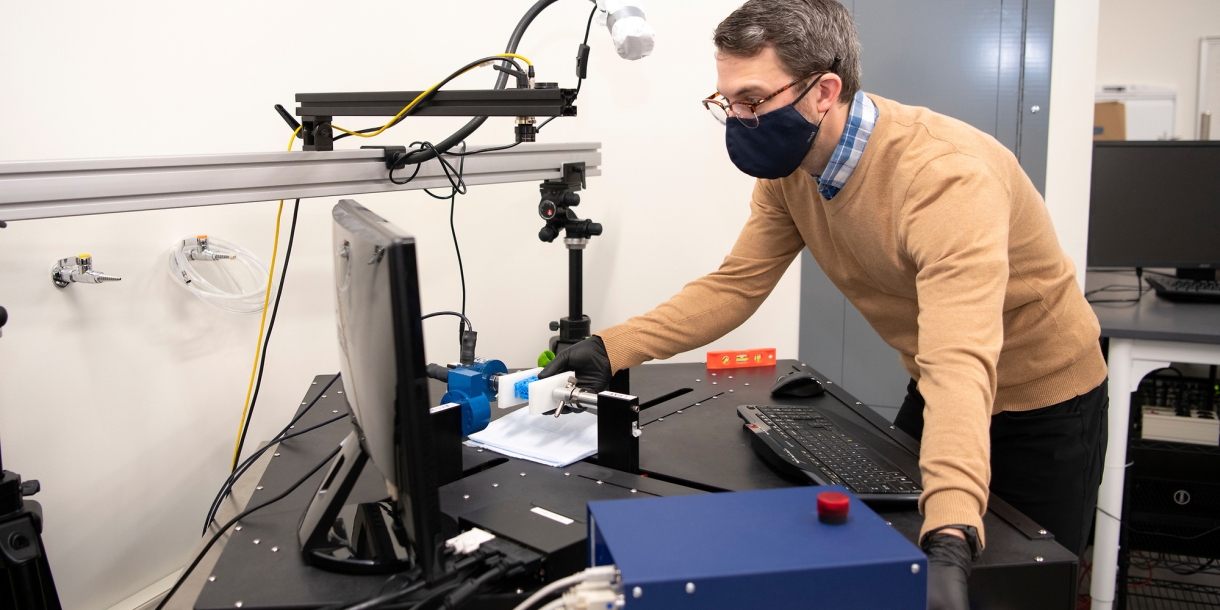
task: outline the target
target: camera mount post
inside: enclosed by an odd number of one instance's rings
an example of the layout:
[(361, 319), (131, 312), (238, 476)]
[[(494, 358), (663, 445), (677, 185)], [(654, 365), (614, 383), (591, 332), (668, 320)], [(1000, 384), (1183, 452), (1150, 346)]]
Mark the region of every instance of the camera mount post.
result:
[(583, 311), (583, 252), (590, 238), (602, 234), (602, 225), (589, 219), (580, 219), (571, 208), (580, 204), (580, 197), (576, 192), (585, 187), (585, 163), (565, 163), (562, 168), (562, 178), (544, 181), (540, 187), (541, 199), (538, 209), (540, 217), (546, 221), (546, 225), (539, 231), (539, 238), (544, 242), (550, 243), (559, 237), (561, 230), (564, 235), (564, 244), (569, 253), (569, 315), (550, 323), (550, 330), (560, 333), (550, 339), (550, 351), (557, 353), (591, 335), (591, 320)]
[[(0, 460), (0, 607), (21, 610), (59, 610), (61, 606), (52, 577), (41, 535), (43, 522), (41, 506), (38, 502), (24, 499), (39, 492), (40, 486), (37, 480), (22, 481), (19, 474), (4, 469)], [(7, 323), (7, 311), (0, 306), (0, 328)]]

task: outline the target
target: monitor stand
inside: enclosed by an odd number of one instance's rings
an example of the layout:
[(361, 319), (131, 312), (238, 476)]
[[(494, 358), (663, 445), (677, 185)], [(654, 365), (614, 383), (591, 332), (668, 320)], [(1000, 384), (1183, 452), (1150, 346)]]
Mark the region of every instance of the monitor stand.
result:
[(1216, 269), (1212, 268), (1176, 268), (1175, 275), (1178, 278), (1195, 280), (1200, 281), (1215, 281), (1217, 277)]
[(393, 517), (387, 521), (378, 502), (357, 505), (350, 538), (338, 517), (369, 459), (359, 441), (358, 433), (353, 430), (342, 442), (340, 452), (332, 462), (303, 517), (298, 530), (298, 535), (305, 563), (329, 571), (353, 574), (385, 574), (405, 571), (413, 566), (405, 536), (400, 532), (397, 546), (389, 525), (401, 530)]

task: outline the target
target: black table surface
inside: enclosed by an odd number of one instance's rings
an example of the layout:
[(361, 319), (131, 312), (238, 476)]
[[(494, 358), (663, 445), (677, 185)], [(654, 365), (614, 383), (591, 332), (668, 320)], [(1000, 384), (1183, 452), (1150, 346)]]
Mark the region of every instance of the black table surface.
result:
[[(1220, 342), (1220, 303), (1199, 303), (1175, 302), (1157, 297), (1145, 283), (1146, 293), (1135, 303), (1095, 303), (1092, 307), (1099, 320), (1102, 337), (1216, 344)], [(1086, 274), (1086, 292), (1106, 287), (1127, 287), (1131, 290), (1098, 293), (1089, 297), (1095, 299), (1123, 299), (1136, 297), (1136, 278), (1133, 271), (1092, 270)]]
[[(792, 361), (783, 361), (776, 367), (710, 372), (701, 364), (661, 364), (640, 366), (631, 371), (631, 392), (641, 399), (641, 470), (653, 481), (601, 487), (603, 493), (635, 494), (629, 487), (662, 495), (682, 492), (682, 486), (709, 491), (741, 491), (798, 485), (775, 472), (755, 454), (735, 409), (740, 404), (774, 404), (767, 391), (776, 376), (794, 368), (809, 370), (826, 382), (828, 393), (811, 399), (783, 399), (789, 404), (811, 403), (887, 434), (898, 444), (914, 442), (823, 376)], [(325, 572), (305, 565), (299, 553), (295, 530), (324, 472), (324, 468), (284, 499), (244, 519), (225, 546), (194, 607), (201, 609), (233, 608), (239, 600), (246, 607), (311, 607), (321, 603), (362, 600), (377, 594), (387, 583), (386, 576), (352, 576)], [(1075, 556), (1046, 536), (1028, 535), (1029, 523), (1022, 530), (990, 510), (984, 519), (988, 547), (971, 576), (972, 597), (983, 595), (981, 607), (1057, 608), (1064, 591), (1074, 590)], [(252, 506), (278, 494), (326, 456), (352, 429), (346, 419), (281, 444), (248, 504)], [(348, 409), (340, 381), (295, 425), (298, 430), (321, 422)], [(922, 519), (913, 504), (877, 508), (877, 512), (913, 542), (917, 538)], [(367, 467), (348, 502), (375, 502), (387, 496), (383, 480), (373, 467)], [(513, 486), (534, 485), (554, 469), (509, 457), (507, 462), (516, 476), (506, 478)], [(461, 513), (468, 494), (442, 488), (442, 510), (452, 515)], [(464, 466), (468, 469), (488, 460), (506, 460), (501, 456), (464, 447)], [(569, 468), (582, 479), (598, 479), (604, 475), (593, 459)], [(318, 376), (302, 401), (302, 407), (315, 397), (331, 376)], [(1011, 599), (1015, 596), (1029, 603), (996, 606), (988, 600)], [(435, 384), (431, 392), (438, 397), (443, 393), (443, 384)], [(493, 408), (493, 418), (507, 413)]]
[[(800, 483), (780, 475), (757, 455), (735, 409), (742, 404), (810, 404), (889, 436), (894, 442), (917, 446), (914, 441), (817, 371), (794, 361), (781, 361), (777, 367), (708, 371), (702, 363), (641, 366), (631, 371), (631, 388), (644, 404), (673, 392), (691, 388), (690, 392), (645, 409), (641, 414), (641, 470), (652, 475), (710, 491), (742, 491), (794, 486)], [(1075, 556), (1050, 539), (1032, 540), (992, 510), (984, 516), (987, 548), (975, 569), (1025, 563), (1038, 556), (1045, 561), (1073, 561)], [(813, 398), (772, 398), (768, 390), (777, 376), (792, 370), (808, 371), (822, 380), (828, 392)], [(918, 539), (922, 518), (913, 503), (872, 507), (913, 543)]]

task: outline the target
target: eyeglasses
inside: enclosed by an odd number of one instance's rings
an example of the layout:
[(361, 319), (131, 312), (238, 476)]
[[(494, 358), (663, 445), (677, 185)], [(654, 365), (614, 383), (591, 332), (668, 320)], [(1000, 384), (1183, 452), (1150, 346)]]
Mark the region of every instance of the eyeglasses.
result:
[(735, 117), (746, 127), (752, 129), (757, 128), (759, 123), (758, 107), (793, 87), (802, 81), (814, 75), (819, 76), (793, 103), (799, 102), (817, 83), (828, 71), (817, 71), (797, 79), (763, 98), (750, 101), (729, 102), (723, 95), (718, 92), (701, 101), (705, 108), (711, 113), (714, 118), (722, 124), (727, 124), (729, 117)]

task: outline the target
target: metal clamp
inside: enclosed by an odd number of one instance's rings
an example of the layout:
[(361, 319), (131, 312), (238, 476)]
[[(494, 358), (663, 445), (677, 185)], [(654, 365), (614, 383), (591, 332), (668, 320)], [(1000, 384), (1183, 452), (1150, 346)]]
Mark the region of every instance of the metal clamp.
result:
[(85, 253), (59, 260), (52, 268), (52, 280), (57, 287), (63, 288), (72, 283), (84, 283), (97, 284), (108, 282), (121, 281), (120, 277), (103, 273), (92, 269), (92, 258), (90, 254)]
[(555, 409), (555, 417), (558, 417), (566, 408), (571, 412), (583, 412), (589, 407), (596, 407), (598, 403), (598, 395), (581, 389), (573, 383), (570, 383), (564, 387), (553, 389), (553, 398), (559, 403), (559, 407)]

